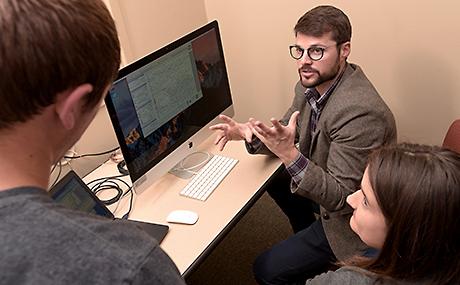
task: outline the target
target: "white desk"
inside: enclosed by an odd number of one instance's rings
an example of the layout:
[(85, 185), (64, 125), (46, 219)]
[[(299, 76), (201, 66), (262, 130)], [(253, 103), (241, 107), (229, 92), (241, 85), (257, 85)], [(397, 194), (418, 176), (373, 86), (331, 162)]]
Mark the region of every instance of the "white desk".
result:
[[(262, 155), (251, 155), (247, 153), (243, 142), (229, 142), (222, 154), (239, 160), (239, 162), (205, 202), (200, 201), (178, 195), (181, 189), (187, 184), (188, 180), (184, 180), (170, 174), (164, 176), (139, 195), (135, 195), (133, 207), (129, 219), (170, 225), (170, 231), (160, 245), (175, 262), (180, 271), (184, 276), (191, 272), (195, 265), (199, 264), (220, 241), (225, 235), (262, 194), (264, 185), (281, 164), (278, 159)], [(169, 212), (178, 209), (192, 210), (198, 213), (199, 219), (195, 225), (168, 224), (165, 220)], [(119, 174), (114, 162), (108, 162), (91, 173), (84, 178), (85, 182), (101, 177)], [(129, 205), (129, 195), (121, 201), (114, 213), (118, 218), (126, 213)], [(200, 145), (199, 150), (219, 153), (217, 147), (213, 145), (214, 135)]]

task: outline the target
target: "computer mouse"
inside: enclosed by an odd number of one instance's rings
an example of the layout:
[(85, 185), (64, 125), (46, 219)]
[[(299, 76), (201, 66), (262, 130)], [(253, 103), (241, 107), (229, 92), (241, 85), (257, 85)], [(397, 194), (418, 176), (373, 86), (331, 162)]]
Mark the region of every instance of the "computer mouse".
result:
[(167, 215), (166, 221), (170, 223), (175, 223), (192, 225), (196, 223), (198, 219), (198, 214), (192, 211), (186, 210), (174, 210)]

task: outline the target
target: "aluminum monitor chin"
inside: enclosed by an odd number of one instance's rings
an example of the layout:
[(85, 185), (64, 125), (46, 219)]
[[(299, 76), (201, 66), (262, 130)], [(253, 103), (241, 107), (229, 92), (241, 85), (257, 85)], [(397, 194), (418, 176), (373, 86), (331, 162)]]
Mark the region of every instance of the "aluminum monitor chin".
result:
[(220, 35), (217, 21), (214, 21), (121, 69), (108, 94), (105, 99), (105, 103), (136, 192), (141, 192), (190, 154), (196, 151), (196, 147), (205, 139), (212, 135), (208, 127), (216, 123), (218, 114), (233, 116), (232, 100)]

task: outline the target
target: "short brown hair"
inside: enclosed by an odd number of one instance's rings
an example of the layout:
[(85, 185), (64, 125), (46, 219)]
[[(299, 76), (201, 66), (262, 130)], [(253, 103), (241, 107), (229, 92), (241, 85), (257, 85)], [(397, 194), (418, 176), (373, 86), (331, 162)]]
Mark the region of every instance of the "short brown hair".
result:
[(295, 26), (294, 31), (296, 35), (299, 33), (310, 36), (320, 37), (327, 33), (332, 32), (333, 39), (337, 44), (341, 44), (350, 41), (352, 31), (350, 22), (347, 16), (339, 9), (335, 7), (326, 5), (324, 6), (318, 6), (307, 12), (300, 18)]
[(383, 246), (377, 258), (369, 262), (363, 267), (381, 276), (399, 280), (416, 281), (429, 281), (433, 284), (452, 284), (460, 280), (460, 244), (458, 240), (460, 233), (460, 155), (452, 151), (435, 146), (431, 146), (411, 144), (402, 144), (395, 146), (382, 148), (371, 155), (368, 166), (369, 179), (379, 206), (387, 222), (388, 232)]
[(116, 75), (120, 64), (120, 46), (114, 22), (104, 3), (99, 0), (1, 0), (0, 5), (0, 69), (2, 74), (0, 78), (0, 129), (7, 128), (17, 122), (24, 122), (40, 112), (43, 108), (52, 104), (57, 94), (66, 90), (84, 83), (89, 83), (93, 85), (93, 92), (87, 97), (86, 108), (94, 107), (99, 101), (103, 95), (103, 91)]

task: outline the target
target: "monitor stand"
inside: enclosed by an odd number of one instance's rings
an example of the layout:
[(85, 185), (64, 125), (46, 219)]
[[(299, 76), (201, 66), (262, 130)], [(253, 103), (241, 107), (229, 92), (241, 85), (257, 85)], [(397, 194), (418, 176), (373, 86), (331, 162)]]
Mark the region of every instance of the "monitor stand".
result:
[(207, 152), (197, 151), (199, 152), (194, 152), (188, 155), (173, 167), (170, 171), (168, 172), (180, 178), (185, 179), (189, 179), (194, 175), (212, 158), (212, 154)]

